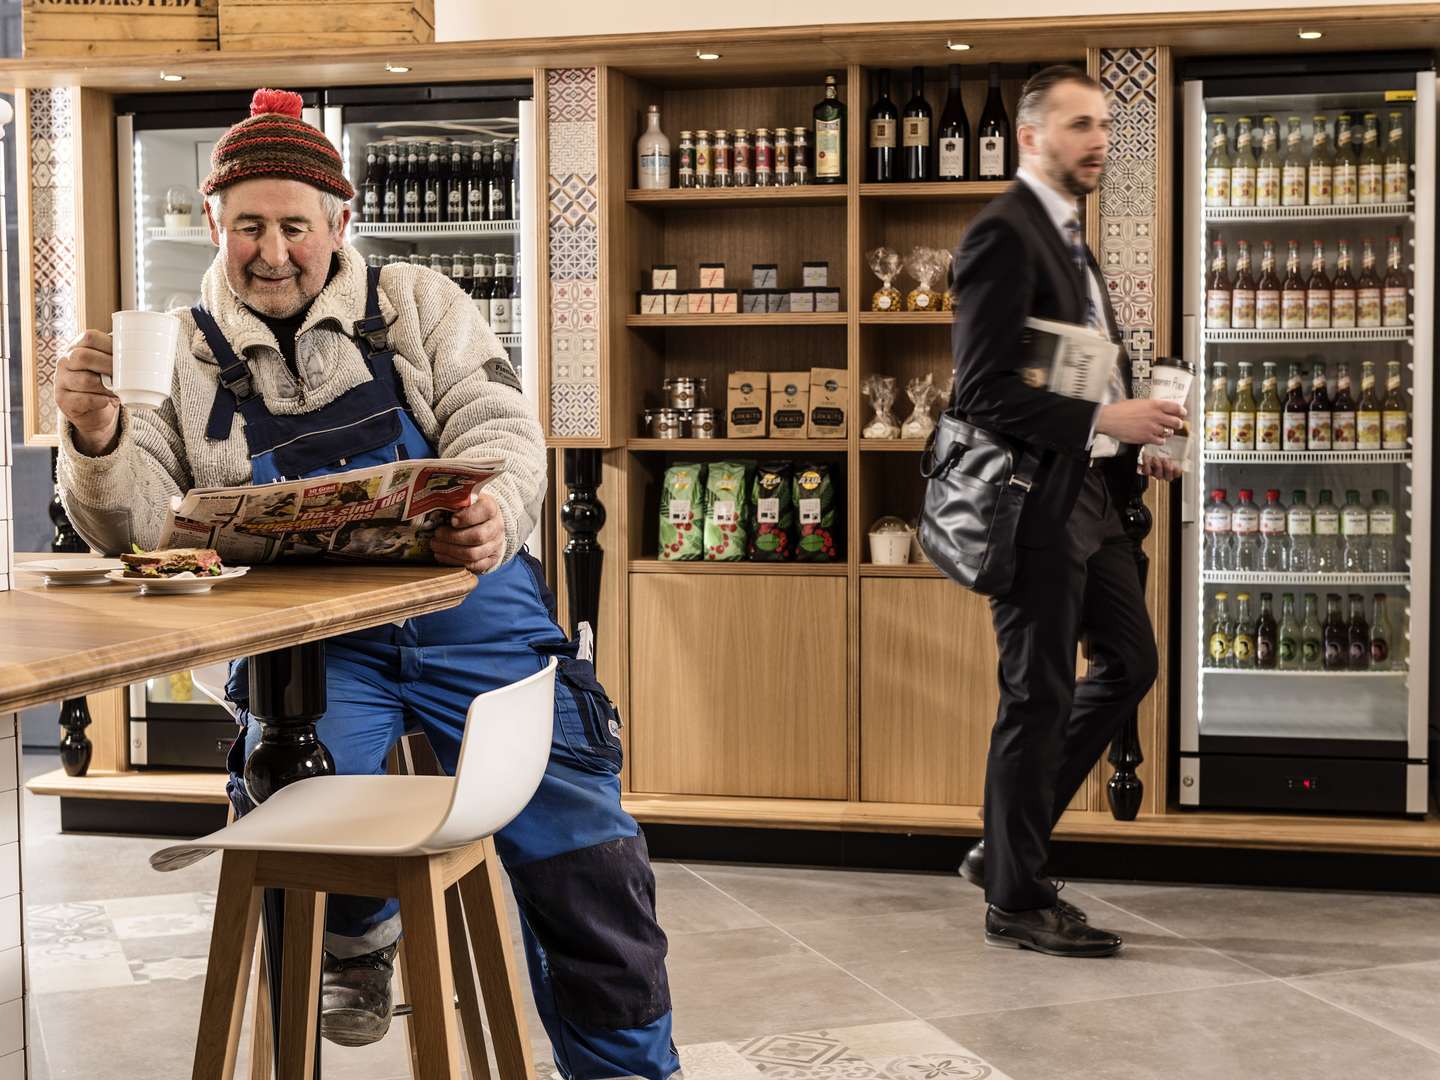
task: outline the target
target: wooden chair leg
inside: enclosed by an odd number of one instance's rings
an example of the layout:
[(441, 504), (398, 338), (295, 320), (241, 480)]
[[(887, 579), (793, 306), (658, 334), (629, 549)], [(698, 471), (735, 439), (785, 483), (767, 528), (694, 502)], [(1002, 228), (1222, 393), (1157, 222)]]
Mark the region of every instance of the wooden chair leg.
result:
[(458, 885), (471, 941), (501, 1080), (527, 1080), (534, 1075), (534, 1065), (523, 1007), (523, 998), (503, 900), (503, 888), (499, 876), (499, 862), (492, 838), (481, 841), (485, 848), (485, 859), (460, 880)]
[(268, 966), (264, 942), (263, 934), (256, 950), (257, 966), (255, 997), (251, 1012), (252, 1031), (251, 1035), (250, 1080), (269, 1080), (273, 1077), (274, 1049)]
[(426, 1080), (460, 1080), (457, 1028), (454, 1005), (454, 980), (445, 945), (448, 929), (439, 858), (416, 857), (399, 860), (396, 873), (402, 923), (406, 934), (406, 955), (413, 1011), (411, 1023), (417, 1045), (421, 1076)]
[(325, 894), (286, 888), (285, 897), (280, 1014), (280, 1055), (278, 1080), (312, 1080), (315, 1070), (316, 1040), (318, 1036), (318, 1000), (320, 991), (325, 903)]
[(228, 851), (223, 854), (192, 1075), (192, 1080), (233, 1080), (246, 995), (259, 922), (260, 891), (255, 885), (257, 857), (254, 853)]
[(466, 1052), (466, 1061), (472, 1080), (487, 1080), (490, 1074), (489, 1060), (485, 1040), (482, 1008), (474, 966), (472, 960), (462, 903), (457, 885), (446, 890), (445, 899), (451, 960), (459, 1006), (460, 1021)]
[(394, 961), (403, 1000), (411, 1009), (411, 1016), (402, 1022), (406, 1039), (412, 1077), (420, 1077), (417, 1036), (413, 1021), (414, 1000), (409, 966), (406, 960), (404, 938), (398, 944)]

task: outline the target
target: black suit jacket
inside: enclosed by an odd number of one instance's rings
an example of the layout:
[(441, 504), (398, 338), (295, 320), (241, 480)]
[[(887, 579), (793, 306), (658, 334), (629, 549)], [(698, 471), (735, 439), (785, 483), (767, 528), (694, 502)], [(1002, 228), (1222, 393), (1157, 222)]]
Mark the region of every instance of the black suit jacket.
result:
[[(952, 337), (955, 377), (952, 405), (967, 419), (981, 428), (1025, 442), (1040, 457), (1040, 466), (1019, 525), (1017, 539), (1028, 546), (1043, 546), (1053, 541), (1068, 520), (1089, 466), (1088, 443), (1096, 405), (1030, 387), (1019, 374), (1024, 319), (1033, 317), (1085, 324), (1088, 285), (1044, 206), (1024, 181), (1018, 181), (976, 216), (960, 243), (951, 271), (955, 314)], [(1103, 467), (1107, 483), (1121, 508), (1143, 482), (1136, 472), (1138, 447), (1122, 444), (1120, 453)], [(1129, 360), (1121, 349), (1121, 377), (1128, 391), (1130, 380)], [(1117, 325), (1103, 286), (1101, 290), (1110, 327)], [(1087, 249), (1092, 272), (1099, 273)]]

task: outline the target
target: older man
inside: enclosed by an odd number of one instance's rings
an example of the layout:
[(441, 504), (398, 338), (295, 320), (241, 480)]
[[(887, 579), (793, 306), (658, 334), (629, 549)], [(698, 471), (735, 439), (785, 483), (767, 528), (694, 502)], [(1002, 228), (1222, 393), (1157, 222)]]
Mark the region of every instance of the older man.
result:
[[(109, 335), (87, 330), (59, 366), (56, 401), (64, 416), (60, 476), (66, 511), (88, 541), (109, 552), (156, 544), (169, 498), (190, 488), (315, 476), (404, 458), (498, 456), (507, 466), (474, 504), (438, 531), (432, 545), (437, 559), (480, 574), (476, 587), (459, 607), (327, 642), (327, 713), (317, 726), (341, 773), (377, 773), (408, 720), (422, 725), (446, 769), (454, 769), (469, 703), (477, 694), (535, 673), (554, 655), (562, 658), (550, 764), (534, 800), (496, 839), (517, 897), (534, 996), (562, 1075), (580, 1080), (626, 1076), (663, 1080), (678, 1071), (665, 966), (666, 940), (654, 916), (654, 879), (642, 833), (620, 806), (618, 717), (588, 663), (560, 629), (538, 564), (522, 548), (545, 494), (543, 434), (502, 348), (464, 293), (438, 273), (404, 264), (373, 271), (343, 239), (353, 192), (325, 135), (302, 121), (298, 95), (262, 89), (245, 118), (217, 141), (203, 193), (218, 256), (202, 280), (202, 305), (178, 313), (183, 327), (170, 399), (153, 413), (124, 408), (99, 380), (112, 369)], [(400, 928), (394, 900), (331, 896), (327, 923), (322, 1032), (337, 1043), (359, 1045), (381, 1038), (390, 1024), (392, 963)], [(260, 727), (246, 712), (247, 681), (235, 669), (228, 690), (248, 724), (231, 755), (231, 797), (241, 812), (249, 808), (239, 771)]]

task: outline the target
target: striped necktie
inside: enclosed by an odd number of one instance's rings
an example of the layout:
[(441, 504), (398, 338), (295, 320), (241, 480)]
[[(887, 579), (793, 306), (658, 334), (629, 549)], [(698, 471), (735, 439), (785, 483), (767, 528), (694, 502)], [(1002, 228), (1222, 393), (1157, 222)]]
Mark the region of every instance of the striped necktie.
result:
[(1072, 259), (1079, 274), (1086, 301), (1086, 325), (1100, 334), (1107, 334), (1107, 330), (1096, 307), (1090, 287), (1088, 260), (1078, 218), (1072, 217), (1065, 224), (1066, 233), (1071, 249)]

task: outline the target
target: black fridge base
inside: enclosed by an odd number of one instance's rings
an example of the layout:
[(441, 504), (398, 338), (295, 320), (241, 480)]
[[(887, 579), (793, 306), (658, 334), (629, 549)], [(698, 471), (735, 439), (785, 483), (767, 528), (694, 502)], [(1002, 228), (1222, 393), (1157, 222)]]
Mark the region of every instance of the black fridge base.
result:
[(1198, 765), (1198, 804), (1185, 803), (1187, 809), (1275, 810), (1293, 812), (1393, 814), (1407, 814), (1408, 768), (1414, 763), (1404, 760), (1325, 757), (1204, 754), (1182, 756), (1182, 775), (1188, 772), (1187, 761)]
[(208, 834), (226, 826), (227, 808), (224, 804), (81, 798), (61, 796), (60, 801), (60, 825), (62, 833), (90, 833), (191, 839)]

